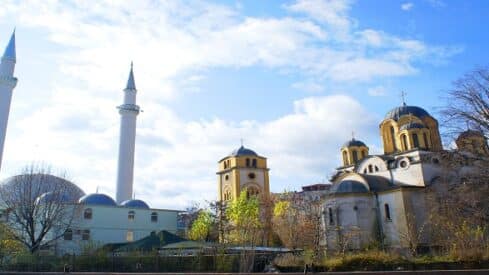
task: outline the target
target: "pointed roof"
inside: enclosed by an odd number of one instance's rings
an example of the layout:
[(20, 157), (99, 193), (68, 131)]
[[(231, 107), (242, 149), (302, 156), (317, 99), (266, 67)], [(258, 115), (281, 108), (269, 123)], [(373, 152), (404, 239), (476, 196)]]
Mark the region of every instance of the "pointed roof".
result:
[(131, 61), (131, 67), (130, 72), (127, 83), (126, 88), (126, 90), (136, 90), (135, 82), (134, 78), (133, 69), (133, 64)]
[(14, 29), (9, 42), (6, 48), (4, 53), (3, 58), (7, 59), (16, 60), (16, 55), (15, 36), (15, 29)]

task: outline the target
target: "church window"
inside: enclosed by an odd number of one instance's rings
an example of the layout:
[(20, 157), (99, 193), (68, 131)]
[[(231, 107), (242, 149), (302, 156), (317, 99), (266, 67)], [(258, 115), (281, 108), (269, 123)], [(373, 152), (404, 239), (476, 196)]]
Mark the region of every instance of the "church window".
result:
[(363, 172), (365, 175), (367, 173), (367, 169), (365, 168)]
[(419, 142), (418, 135), (415, 133), (413, 133), (412, 136), (413, 140), (414, 148), (419, 148)]
[(253, 196), (257, 196), (259, 194), (259, 190), (257, 188), (253, 187), (249, 187), (246, 189), (247, 197), (248, 198), (249, 198)]
[(397, 148), (395, 140), (395, 133), (394, 128), (392, 125), (390, 128), (391, 142), (392, 140), (393, 150), (396, 151), (397, 151)]
[(227, 161), (225, 161), (224, 164), (224, 169), (227, 169), (228, 168), (227, 163)]
[(356, 162), (358, 161), (358, 152), (355, 150), (352, 151), (353, 157), (353, 161)]
[(328, 208), (328, 215), (329, 221), (329, 225), (334, 225), (334, 221), (332, 208)]
[(250, 160), (248, 157), (246, 160), (246, 167), (250, 167)]
[(92, 215), (93, 213), (91, 208), (87, 208), (86, 210), (85, 208), (84, 215), (84, 219), (92, 219)]
[(378, 166), (375, 166), (375, 172), (378, 172), (379, 170)]
[(72, 240), (73, 238), (73, 231), (70, 229), (66, 229), (66, 231), (65, 231), (63, 236), (64, 240)]
[(132, 230), (128, 230), (126, 234), (126, 241), (130, 242), (134, 241), (134, 232)]
[(135, 212), (133, 211), (129, 211), (128, 214), (128, 220), (134, 220), (135, 218)]
[(429, 147), (429, 145), (428, 138), (426, 133), (423, 133), (424, 145), (426, 146), (424, 146), (427, 150)]
[(256, 177), (255, 173), (249, 173), (248, 176), (249, 179), (255, 179)]
[(158, 220), (158, 213), (154, 212), (152, 212), (151, 217), (151, 222), (152, 222), (156, 223)]
[(389, 206), (386, 202), (386, 204), (384, 204), (385, 216), (386, 220), (391, 221), (391, 215)]
[(407, 141), (407, 137), (404, 133), (401, 137), (402, 141), (402, 145), (404, 150), (407, 150), (408, 146)]
[(362, 158), (365, 158), (366, 156), (367, 155), (365, 150), (363, 150), (362, 153)]
[(344, 165), (348, 165), (348, 159), (347, 152), (345, 151), (343, 151), (343, 161)]
[(90, 240), (90, 230), (86, 229), (82, 231), (82, 240)]
[(373, 166), (371, 165), (368, 166), (369, 173), (372, 173), (373, 171)]
[(252, 161), (252, 167), (255, 168), (257, 167), (257, 161), (258, 160), (254, 159)]
[(400, 167), (402, 168), (406, 168), (407, 166), (407, 162), (404, 160), (400, 162)]
[(225, 175), (225, 180), (229, 180), (229, 175)]

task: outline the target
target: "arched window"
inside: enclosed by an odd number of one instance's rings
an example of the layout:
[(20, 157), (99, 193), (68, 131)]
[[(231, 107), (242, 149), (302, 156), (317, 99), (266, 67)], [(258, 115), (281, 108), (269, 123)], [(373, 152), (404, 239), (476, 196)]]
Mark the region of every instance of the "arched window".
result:
[(88, 208), (84, 210), (84, 219), (92, 219), (92, 215), (93, 213), (91, 208)]
[(358, 160), (358, 152), (355, 150), (352, 151), (353, 157), (353, 161), (356, 163)]
[(394, 127), (392, 126), (390, 126), (390, 136), (392, 143), (394, 152), (395, 151), (397, 151), (397, 147), (395, 138), (395, 134)]
[(364, 149), (362, 152), (362, 158), (365, 158), (367, 155), (366, 151)]
[(134, 241), (134, 232), (132, 230), (128, 230), (126, 234), (126, 240), (127, 242), (131, 242)]
[(426, 133), (423, 133), (423, 137), (424, 143), (425, 146), (423, 146), (427, 149), (429, 149), (430, 146), (429, 145), (428, 138)]
[(372, 173), (373, 171), (373, 166), (371, 165), (368, 166), (369, 173)]
[(379, 171), (379, 167), (377, 166), (375, 166), (375, 172), (378, 172)]
[(412, 148), (419, 148), (419, 142), (418, 135), (415, 133), (412, 134), (413, 143), (414, 147)]
[(86, 229), (82, 231), (82, 240), (90, 240), (90, 230)]
[(246, 160), (246, 167), (250, 167), (250, 160), (248, 157)]
[(348, 156), (346, 151), (343, 151), (343, 161), (344, 165), (348, 165)]
[(227, 161), (224, 161), (224, 169), (225, 169), (229, 168), (227, 166)]
[(128, 214), (128, 220), (134, 220), (135, 218), (135, 212), (133, 211), (129, 211)]
[(151, 222), (152, 222), (156, 223), (158, 220), (158, 213), (154, 212), (152, 212), (151, 215)]
[(257, 161), (258, 160), (254, 159), (252, 161), (252, 167), (256, 168), (257, 166)]
[(328, 208), (328, 215), (329, 221), (329, 225), (334, 225), (334, 220), (332, 208)]
[(386, 220), (391, 221), (391, 215), (389, 206), (386, 202), (386, 204), (384, 204), (385, 216)]
[(408, 148), (407, 137), (404, 133), (401, 137), (402, 141), (403, 150), (407, 150)]
[(253, 187), (249, 187), (246, 189), (247, 197), (248, 198), (249, 198), (253, 196), (257, 196), (259, 194), (259, 190), (257, 188)]
[(64, 240), (72, 240), (73, 238), (73, 231), (70, 229), (66, 229), (66, 231), (65, 231), (63, 236), (64, 238)]

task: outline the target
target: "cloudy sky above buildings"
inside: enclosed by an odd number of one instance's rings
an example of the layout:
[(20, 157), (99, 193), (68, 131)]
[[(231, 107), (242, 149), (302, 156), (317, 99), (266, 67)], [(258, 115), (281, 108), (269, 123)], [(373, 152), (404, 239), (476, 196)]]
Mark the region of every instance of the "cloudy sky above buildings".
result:
[(2, 0), (0, 12), (0, 48), (6, 45), (13, 28), (17, 27), (17, 69), (18, 85), (14, 92), (0, 178), (14, 175), (31, 162), (46, 162), (56, 171), (66, 171), (71, 179), (88, 193), (99, 191), (114, 196), (119, 126), (119, 116), (116, 108), (121, 102), (131, 60), (134, 64), (139, 106), (145, 111), (138, 116), (135, 175), (135, 197), (148, 201), (152, 207), (183, 209), (192, 202), (215, 199), (217, 190), (216, 175), (217, 161), (239, 146), (242, 138), (245, 146), (268, 158), (272, 191), (297, 190), (303, 185), (326, 181), (334, 168), (340, 164), (339, 147), (353, 135), (370, 145), (371, 153), (382, 153), (378, 125), (388, 110), (401, 104), (400, 91), (407, 91), (407, 104), (422, 106), (435, 116), (443, 91), (449, 88), (452, 81), (477, 65), (484, 65), (488, 58), (485, 20), (489, 7), (486, 1), (453, 1), (431, 0), (405, 1), (291, 0), (285, 1), (157, 1)]

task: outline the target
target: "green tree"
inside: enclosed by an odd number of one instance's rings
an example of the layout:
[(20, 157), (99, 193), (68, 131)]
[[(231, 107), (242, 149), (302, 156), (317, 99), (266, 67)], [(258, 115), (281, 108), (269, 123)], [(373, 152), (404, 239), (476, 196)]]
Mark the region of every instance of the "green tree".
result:
[(10, 229), (4, 224), (0, 222), (0, 266), (6, 263), (10, 259), (18, 255), (26, 252), (24, 245), (20, 242), (14, 239), (14, 237)]
[(188, 234), (188, 236), (191, 240), (208, 241), (209, 236), (213, 225), (214, 223), (212, 215), (210, 212), (204, 210), (199, 212), (199, 214), (196, 220), (194, 221)]

